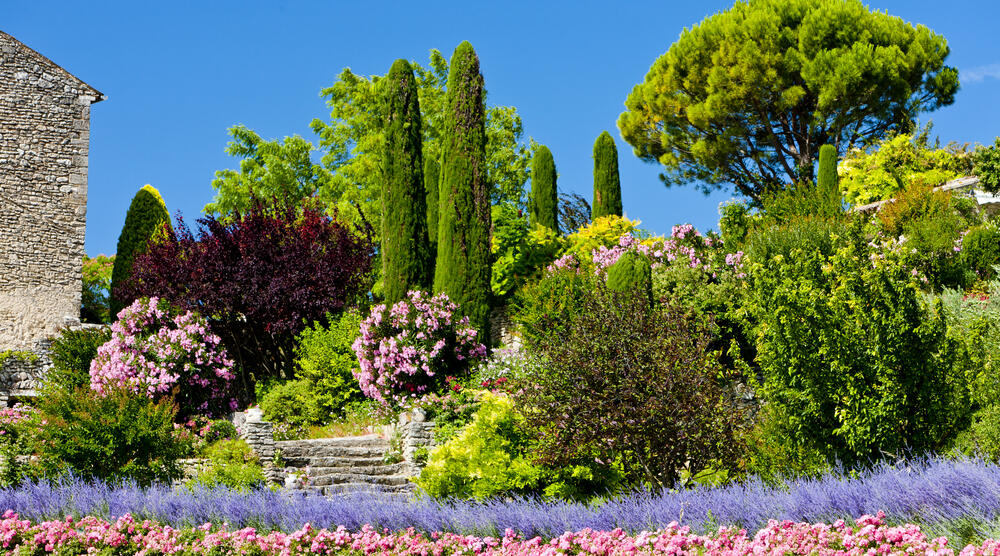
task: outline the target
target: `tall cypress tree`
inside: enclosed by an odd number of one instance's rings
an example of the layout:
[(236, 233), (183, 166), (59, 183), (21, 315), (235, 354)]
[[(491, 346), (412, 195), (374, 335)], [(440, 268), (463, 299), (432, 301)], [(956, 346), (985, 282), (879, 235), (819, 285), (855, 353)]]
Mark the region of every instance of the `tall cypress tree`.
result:
[(533, 224), (538, 223), (559, 233), (558, 216), (558, 210), (557, 175), (553, 157), (548, 147), (540, 145), (532, 158), (531, 173), (531, 195), (530, 222)]
[(461, 307), (461, 311), (478, 331), (480, 341), (489, 346), (490, 275), (491, 271), (490, 238), (490, 200), (485, 157), (486, 138), (485, 130), (484, 81), (480, 71), (479, 60), (471, 44), (465, 41), (456, 48), (451, 60), (447, 85), (445, 118), (443, 125), (438, 243), (437, 260), (434, 281), (434, 291), (445, 293)]
[(427, 216), (426, 214), (429, 239), (432, 253), (436, 253), (437, 247), (438, 220), (439, 206), (440, 174), (440, 166), (438, 161), (433, 157), (428, 156), (424, 158), (424, 166), (423, 173), (426, 195)]
[(603, 216), (614, 215), (622, 216), (623, 212), (617, 150), (614, 140), (607, 131), (603, 131), (596, 140), (594, 146), (594, 195), (592, 207), (592, 220)]
[(121, 287), (130, 279), (134, 258), (144, 252), (150, 240), (166, 226), (170, 226), (169, 213), (161, 196), (155, 188), (147, 184), (141, 188), (133, 198), (127, 212), (125, 222), (118, 240), (114, 265), (112, 271), (110, 311), (113, 316), (132, 303), (133, 299), (124, 294)]
[(394, 62), (383, 84), (388, 117), (383, 164), (382, 203), (382, 238), (381, 251), (385, 302), (391, 304), (405, 298), (408, 290), (415, 289), (425, 290), (430, 288), (433, 270), (427, 225), (427, 211), (423, 172), (421, 118), (416, 83), (411, 66), (406, 60), (400, 59)]
[(820, 146), (819, 155), (819, 164), (817, 182), (818, 189), (825, 192), (837, 191), (839, 186), (839, 180), (837, 172), (837, 152), (835, 146), (828, 144)]

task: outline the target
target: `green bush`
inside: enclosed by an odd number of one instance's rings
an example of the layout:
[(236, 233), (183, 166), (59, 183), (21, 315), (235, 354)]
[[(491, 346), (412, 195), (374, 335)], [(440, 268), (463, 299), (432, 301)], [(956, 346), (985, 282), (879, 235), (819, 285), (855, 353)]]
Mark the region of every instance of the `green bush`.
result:
[(238, 432), (235, 427), (230, 421), (223, 419), (218, 419), (209, 422), (204, 433), (204, 440), (210, 443), (222, 440), (238, 439)]
[(166, 226), (170, 226), (169, 213), (162, 198), (156, 189), (147, 184), (136, 193), (129, 207), (121, 233), (118, 240), (111, 281), (110, 313), (112, 317), (135, 300), (124, 295), (123, 288), (131, 276), (133, 261), (141, 253), (145, 251), (151, 239)]
[[(1000, 398), (1000, 282), (992, 281), (986, 284), (986, 292), (978, 294), (967, 294), (961, 290), (946, 289), (939, 295), (946, 317), (950, 335), (962, 342), (964, 349), (962, 365), (973, 409), (977, 410), (997, 403)], [(932, 301), (936, 298), (928, 296)]]
[(526, 342), (531, 345), (543, 336), (564, 334), (570, 318), (580, 310), (584, 300), (595, 286), (596, 282), (592, 272), (582, 271), (576, 268), (563, 268), (545, 271), (539, 281), (525, 285), (518, 292), (511, 304), (511, 313), (513, 321), (518, 325)]
[(492, 206), (493, 232), (490, 246), (494, 257), (491, 274), (491, 288), (495, 296), (501, 299), (512, 294), (523, 284), (537, 279), (544, 268), (556, 258), (564, 243), (556, 232), (550, 228), (536, 224), (529, 227), (520, 210), (512, 204), (505, 203)]
[(973, 173), (979, 178), (983, 189), (995, 193), (1000, 190), (1000, 137), (998, 137), (991, 146), (981, 146), (976, 149), (973, 156), (973, 162), (974, 166)]
[(79, 476), (107, 481), (111, 480), (132, 479), (143, 485), (178, 478), (181, 473), (177, 461), (183, 449), (174, 436), (174, 419), (177, 407), (167, 400), (155, 402), (146, 397), (116, 390), (102, 397), (88, 388), (51, 390), (38, 399), (39, 423), (35, 448), (41, 473), (48, 477), (70, 471)]
[(994, 222), (970, 228), (962, 241), (962, 260), (968, 270), (974, 271), (979, 279), (989, 280), (996, 277), (994, 266), (1000, 264), (1000, 229)]
[(192, 483), (207, 487), (224, 486), (232, 489), (247, 490), (258, 488), (264, 485), (266, 481), (260, 461), (245, 441), (237, 439), (215, 441), (206, 448), (205, 455), (208, 460), (208, 466), (199, 473)]
[(333, 416), (342, 415), (345, 407), (350, 403), (364, 399), (353, 373), (358, 364), (356, 356), (351, 346), (353, 342), (359, 335), (361, 318), (357, 312), (346, 311), (337, 316), (328, 315), (326, 325), (317, 322), (302, 331), (297, 338), (296, 355), (296, 376), (308, 382), (311, 396), (316, 399), (308, 405), (316, 407), (320, 419), (313, 424), (325, 422)]
[(67, 389), (89, 386), (90, 382), (90, 365), (97, 353), (97, 349), (111, 338), (110, 328), (62, 329), (52, 342), (50, 355), (53, 366), (45, 378), (46, 386)]
[(632, 291), (642, 292), (651, 305), (653, 296), (652, 289), (651, 265), (648, 258), (634, 251), (630, 251), (623, 254), (607, 271), (607, 287), (613, 291), (625, 292)]
[(941, 442), (956, 432), (967, 412), (964, 381), (953, 369), (961, 354), (957, 343), (949, 338), (941, 306), (930, 308), (923, 301), (907, 267), (894, 258), (872, 251), (857, 221), (842, 235), (802, 243), (790, 251), (754, 261), (749, 267), (749, 296), (746, 310), (754, 322), (753, 335), (763, 376), (762, 397), (784, 412), (799, 444), (817, 446), (831, 461), (836, 458), (848, 464), (875, 459), (907, 449), (921, 451), (940, 448)]
[(284, 424), (294, 429), (303, 431), (311, 425), (321, 424), (329, 420), (331, 416), (320, 403), (319, 397), (313, 392), (312, 383), (305, 379), (295, 379), (281, 382), (276, 382), (267, 389), (263, 396), (259, 398), (259, 404), (267, 420), (276, 424)]
[(790, 427), (791, 421), (780, 406), (766, 404), (758, 413), (754, 427), (747, 433), (746, 442), (748, 453), (744, 473), (749, 476), (755, 476), (768, 483), (779, 484), (784, 480), (805, 477), (817, 477), (830, 471), (831, 467), (823, 451), (819, 450)]

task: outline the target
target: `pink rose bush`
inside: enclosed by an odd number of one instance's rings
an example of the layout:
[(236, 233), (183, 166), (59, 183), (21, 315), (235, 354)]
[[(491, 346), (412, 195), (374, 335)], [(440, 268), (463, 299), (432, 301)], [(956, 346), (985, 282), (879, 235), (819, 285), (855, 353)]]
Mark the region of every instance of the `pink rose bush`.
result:
[[(620, 529), (597, 531), (589, 529), (565, 533), (548, 541), (538, 537), (526, 539), (508, 529), (501, 537), (482, 537), (442, 532), (426, 534), (410, 529), (395, 533), (365, 525), (359, 531), (316, 529), (307, 524), (293, 532), (259, 532), (252, 528), (230, 530), (227, 526), (208, 524), (178, 529), (126, 515), (111, 522), (96, 517), (72, 518), (33, 524), (8, 509), (0, 521), (0, 544), (5, 552), (23, 554), (249, 554), (283, 556), (315, 554), (422, 556), (463, 554), (527, 556), (586, 555), (705, 555), (709, 556), (782, 555), (852, 556), (889, 554), (956, 555), (946, 538), (928, 539), (916, 525), (887, 526), (883, 515), (861, 517), (851, 526), (840, 520), (831, 525), (774, 521), (751, 537), (745, 530), (722, 527), (713, 535), (696, 535), (687, 527), (672, 523), (662, 530), (630, 534)], [(1000, 553), (1000, 541), (988, 540), (979, 545), (970, 545), (956, 553), (965, 556), (994, 555)]]
[(218, 415), (236, 409), (236, 402), (229, 394), (229, 385), (234, 376), (233, 365), (221, 343), (221, 339), (210, 331), (206, 319), (189, 311), (176, 315), (164, 301), (155, 297), (137, 300), (118, 314), (118, 321), (111, 326), (112, 338), (99, 348), (90, 368), (91, 388), (100, 394), (119, 388), (155, 399), (169, 395), (176, 389), (175, 397), (182, 417), (196, 413)]
[(422, 291), (410, 291), (405, 299), (388, 308), (384, 305), (376, 305), (369, 316), (361, 323), (359, 336), (352, 345), (359, 362), (359, 368), (354, 371), (363, 394), (387, 404), (405, 405), (443, 386), (447, 377), (462, 374), (486, 355), (486, 347), (476, 341), (477, 331), (470, 326), (468, 317), (457, 319), (455, 314), (459, 307), (443, 293), (432, 297)]

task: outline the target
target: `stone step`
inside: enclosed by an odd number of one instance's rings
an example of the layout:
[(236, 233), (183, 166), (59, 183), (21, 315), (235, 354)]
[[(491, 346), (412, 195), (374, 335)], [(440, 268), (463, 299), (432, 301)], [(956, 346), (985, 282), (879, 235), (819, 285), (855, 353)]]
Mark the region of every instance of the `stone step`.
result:
[(313, 477), (335, 474), (350, 474), (360, 476), (377, 476), (394, 475), (398, 474), (405, 469), (405, 465), (400, 462), (395, 464), (391, 464), (372, 466), (353, 466), (349, 465), (331, 466), (309, 466), (309, 475)]
[(318, 444), (306, 448), (296, 447), (280, 448), (282, 457), (285, 461), (318, 458), (381, 458), (389, 449), (388, 444), (382, 445), (373, 444), (369, 445), (345, 446)]
[(389, 475), (379, 476), (363, 475), (348, 473), (332, 473), (334, 474), (316, 475), (311, 475), (309, 480), (310, 486), (324, 486), (354, 484), (363, 484), (371, 486), (400, 486), (409, 484), (410, 482), (408, 477), (400, 475)]
[(381, 494), (388, 494), (408, 496), (415, 490), (415, 485), (410, 484), (406, 485), (391, 486), (385, 485), (375, 485), (368, 483), (342, 483), (332, 485), (316, 487), (316, 491), (325, 496), (329, 496), (341, 494), (349, 494), (357, 492), (377, 492)]
[(383, 456), (373, 457), (288, 457), (283, 456), (286, 466), (302, 468), (306, 466), (315, 467), (376, 467), (385, 465)]

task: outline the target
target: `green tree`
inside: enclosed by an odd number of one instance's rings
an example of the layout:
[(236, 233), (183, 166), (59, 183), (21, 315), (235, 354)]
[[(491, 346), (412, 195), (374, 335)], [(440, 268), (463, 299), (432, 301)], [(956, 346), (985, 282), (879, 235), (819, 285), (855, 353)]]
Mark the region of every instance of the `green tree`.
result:
[(594, 146), (594, 193), (591, 218), (595, 220), (600, 217), (612, 215), (622, 216), (623, 212), (617, 150), (614, 140), (607, 131), (603, 131), (596, 140)]
[(479, 60), (470, 42), (464, 41), (455, 49), (449, 70), (446, 118), (443, 125), (443, 137), (438, 244), (434, 291), (445, 293), (457, 303), (479, 333), (479, 339), (489, 346), (489, 325), (491, 264), (490, 243), (490, 199), (485, 166), (486, 133), (485, 128), (484, 81), (479, 68)]
[(549, 228), (559, 234), (558, 209), (557, 174), (552, 154), (548, 147), (541, 145), (536, 150), (532, 159), (531, 178), (530, 225), (538, 224)]
[(256, 200), (269, 206), (274, 203), (297, 205), (304, 199), (313, 197), (327, 186), (331, 178), (330, 172), (321, 165), (313, 163), (310, 156), (315, 147), (308, 141), (297, 135), (287, 137), (282, 141), (267, 141), (243, 125), (237, 125), (228, 130), (233, 140), (227, 144), (226, 153), (240, 159), (239, 171), (228, 169), (217, 171), (211, 185), (216, 191), (214, 199), (204, 207), (204, 213), (211, 215), (218, 215), (222, 221), (227, 221), (233, 213), (246, 214)]
[(950, 51), (945, 39), (923, 26), (914, 26), (897, 17), (869, 9), (859, 0), (754, 0), (737, 2), (730, 10), (718, 13), (683, 31), (679, 39), (652, 66), (643, 83), (633, 87), (617, 125), (639, 158), (664, 165), (662, 179), (667, 186), (695, 182), (705, 193), (731, 183), (738, 192), (758, 201), (763, 192), (790, 183), (810, 180), (820, 145), (832, 143), (840, 154), (896, 131), (908, 131), (919, 113), (953, 103), (958, 86), (958, 71), (943, 64)]
[(424, 156), (424, 164), (423, 175), (426, 194), (427, 224), (430, 245), (432, 253), (436, 253), (437, 243), (439, 204), (440, 174), (440, 165), (438, 160), (429, 156)]
[(94, 323), (111, 323), (110, 302), (111, 281), (115, 258), (115, 255), (108, 256), (101, 254), (93, 258), (83, 255), (82, 276), (83, 285), (81, 303), (81, 318), (83, 322)]
[(111, 291), (110, 310), (112, 315), (116, 315), (133, 301), (122, 292), (121, 288), (131, 276), (133, 262), (136, 256), (145, 251), (151, 239), (166, 226), (170, 226), (169, 214), (163, 199), (155, 188), (147, 184), (138, 191), (130, 204), (118, 242), (111, 280)]
[(383, 292), (386, 302), (390, 304), (405, 298), (410, 289), (427, 290), (431, 285), (433, 261), (428, 239), (426, 196), (423, 179), (421, 117), (416, 85), (411, 67), (407, 61), (400, 59), (393, 64), (383, 84), (387, 113), (383, 167), (381, 252), (383, 276)]
[(837, 155), (836, 148), (832, 145), (827, 144), (821, 147), (819, 153), (819, 160), (817, 176), (817, 187), (824, 191), (839, 191), (837, 168)]
[[(381, 161), (385, 140), (384, 111), (377, 88), (382, 76), (360, 76), (345, 68), (333, 85), (320, 91), (331, 111), (329, 121), (314, 119), (310, 127), (320, 136), (320, 148), (323, 152), (322, 164), (331, 174), (330, 180), (318, 192), (318, 196), (330, 209), (337, 208), (340, 215), (360, 224), (361, 219), (372, 219), (380, 209), (382, 174)], [(530, 151), (522, 141), (524, 127), (515, 107), (493, 106), (486, 110), (486, 179), (493, 202), (504, 200), (514, 202), (523, 208), (526, 202), (523, 190), (528, 177)], [(438, 50), (431, 50), (429, 64), (426, 68), (415, 62), (410, 62), (415, 75), (422, 118), (421, 131), (423, 136), (422, 155), (425, 160), (439, 161), (442, 150), (442, 131), (445, 119), (446, 84), (448, 76), (448, 61)], [(432, 243), (436, 232), (431, 231)]]

